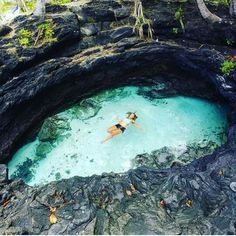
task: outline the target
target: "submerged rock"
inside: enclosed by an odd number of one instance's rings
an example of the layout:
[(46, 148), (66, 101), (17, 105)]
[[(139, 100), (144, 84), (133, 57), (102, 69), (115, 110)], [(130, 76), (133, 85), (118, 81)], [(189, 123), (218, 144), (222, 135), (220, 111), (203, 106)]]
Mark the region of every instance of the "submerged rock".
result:
[(34, 176), (32, 172), (31, 167), (35, 166), (37, 164), (38, 160), (37, 158), (34, 160), (27, 158), (27, 160), (22, 163), (23, 164), (18, 165), (17, 170), (9, 177), (12, 179), (22, 179), (27, 182), (29, 182)]
[(66, 131), (70, 130), (70, 126), (68, 121), (58, 116), (53, 116), (53, 117), (46, 119), (42, 127), (39, 132), (38, 136), (40, 141), (45, 142), (45, 141), (54, 142), (58, 139), (58, 137)]
[(101, 108), (101, 105), (97, 102), (92, 99), (85, 99), (87, 100), (83, 100), (79, 105), (75, 106), (68, 111), (73, 117), (82, 120), (86, 120), (93, 117), (97, 115), (97, 114)]
[(53, 148), (51, 144), (48, 142), (42, 142), (37, 146), (36, 151), (36, 155), (42, 157), (46, 157), (46, 156), (50, 151), (51, 153), (52, 148)]

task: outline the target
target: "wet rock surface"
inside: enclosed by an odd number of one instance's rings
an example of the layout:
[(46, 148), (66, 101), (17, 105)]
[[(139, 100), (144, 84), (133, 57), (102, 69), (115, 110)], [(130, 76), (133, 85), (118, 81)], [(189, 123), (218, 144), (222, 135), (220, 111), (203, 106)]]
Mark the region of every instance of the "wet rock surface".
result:
[[(1, 188), (0, 192), (4, 199), (1, 207), (2, 211), (0, 228), (3, 234), (9, 232), (16, 233), (20, 232), (46, 234), (44, 233), (57, 234), (95, 233), (104, 234), (151, 234), (165, 234), (190, 234), (194, 233), (209, 234), (227, 234), (234, 231), (235, 193), (231, 190), (230, 185), (235, 178), (235, 155), (235, 150), (225, 149), (209, 157), (215, 160), (205, 166), (206, 158), (198, 159), (195, 164), (183, 167), (160, 170), (141, 167), (136, 170), (132, 170), (121, 175), (115, 174), (109, 174), (87, 178), (76, 177), (66, 180), (51, 183), (45, 186), (34, 188), (26, 186), (23, 182), (15, 181), (6, 183)], [(50, 207), (56, 207), (57, 224), (51, 224), (49, 220), (50, 212)], [(161, 198), (165, 200), (165, 207), (160, 205)]]
[(153, 151), (149, 154), (149, 153), (140, 154), (136, 156), (133, 160), (133, 166), (134, 168), (141, 167), (141, 166), (152, 167), (160, 169), (169, 168), (176, 168), (188, 164), (194, 160), (195, 160), (203, 156), (205, 156), (213, 153), (219, 146), (215, 143), (211, 141), (207, 142), (197, 143), (192, 143), (181, 149), (179, 148), (177, 149), (168, 147), (164, 147), (160, 149)]
[[(156, 85), (159, 96), (163, 97), (178, 94), (202, 97), (227, 102), (231, 109), (230, 124), (227, 143), (212, 154), (200, 152), (204, 157), (194, 161), (186, 166), (176, 163), (170, 168), (165, 163), (156, 165), (154, 160), (174, 159), (168, 149), (156, 152), (142, 159), (149, 162), (151, 167), (141, 167), (123, 174), (107, 174), (85, 178), (74, 177), (70, 179), (50, 183), (44, 186), (29, 187), (21, 180), (12, 181), (6, 178), (7, 170), (5, 165), (0, 165), (0, 233), (8, 234), (141, 234), (235, 234), (235, 197), (234, 186), (236, 171), (236, 117), (236, 71), (224, 77), (219, 69), (226, 56), (235, 55), (235, 21), (227, 17), (226, 10), (214, 9), (224, 20), (222, 24), (210, 25), (203, 21), (192, 1), (183, 4), (185, 15), (185, 33), (181, 32), (179, 23), (175, 18), (175, 13), (181, 4), (176, 0), (168, 6), (166, 1), (149, 0), (143, 2), (147, 17), (153, 20), (154, 36), (159, 38), (159, 42), (148, 42), (138, 39), (133, 33), (132, 1), (100, 1), (92, 0), (79, 6), (73, 3), (66, 6), (47, 6), (47, 18), (53, 21), (54, 40), (47, 42), (40, 40), (34, 45), (38, 33), (33, 34), (30, 42), (32, 46), (24, 48), (19, 42), (19, 29), (23, 27), (36, 33), (39, 24), (38, 18), (19, 16), (9, 26), (0, 29), (0, 121), (0, 153), (1, 163), (6, 163), (17, 148), (27, 140), (29, 132), (37, 128), (37, 124), (49, 116), (103, 89), (129, 85)], [(41, 143), (40, 158), (50, 150), (49, 146), (54, 144), (55, 135), (69, 128), (64, 122), (60, 130), (53, 130), (53, 121), (41, 130)], [(139, 91), (150, 99), (156, 98), (146, 90)], [(225, 47), (226, 38), (233, 44), (229, 47)], [(21, 178), (30, 178), (30, 172), (24, 176), (23, 171)], [(196, 155), (188, 152), (182, 159), (187, 161), (187, 155)], [(56, 223), (49, 222), (52, 217), (56, 217)], [(178, 34), (173, 33), (173, 28), (179, 28)], [(159, 203), (164, 198), (165, 205)], [(35, 164), (28, 161), (27, 166)], [(57, 210), (52, 213), (53, 206)]]

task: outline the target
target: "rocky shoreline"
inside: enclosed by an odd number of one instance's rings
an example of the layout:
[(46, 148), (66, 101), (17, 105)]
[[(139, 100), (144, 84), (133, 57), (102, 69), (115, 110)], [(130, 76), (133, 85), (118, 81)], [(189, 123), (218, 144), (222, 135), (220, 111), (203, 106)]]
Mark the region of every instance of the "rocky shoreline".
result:
[[(235, 193), (229, 184), (236, 181), (236, 70), (226, 75), (221, 74), (220, 67), (226, 56), (235, 56), (236, 28), (235, 20), (227, 18), (225, 9), (213, 9), (225, 19), (222, 24), (210, 25), (202, 20), (193, 2), (190, 1), (181, 6), (185, 9), (185, 32), (173, 33), (173, 28), (180, 28), (179, 23), (174, 16), (180, 3), (175, 1), (169, 5), (165, 1), (143, 0), (147, 17), (153, 21), (154, 37), (160, 41), (143, 41), (135, 36), (132, 29), (132, 0), (117, 1), (93, 0), (83, 2), (80, 6), (74, 2), (66, 6), (48, 5), (46, 19), (53, 22), (53, 37), (49, 42), (37, 40), (37, 28), (40, 23), (38, 18), (19, 16), (11, 24), (0, 29), (0, 153), (1, 163), (7, 163), (16, 149), (35, 135), (44, 119), (101, 90), (128, 85), (158, 85), (163, 84), (163, 96), (179, 94), (206, 98), (227, 103), (231, 109), (227, 143), (219, 148), (213, 153), (200, 158), (185, 166), (177, 165), (158, 170), (153, 167), (140, 167), (122, 174), (106, 174), (84, 178), (77, 177), (50, 183), (44, 186), (30, 187), (21, 180), (9, 181), (6, 165), (0, 164), (0, 234), (6, 234), (220, 234), (234, 234), (236, 230), (235, 214)], [(28, 48), (19, 44), (19, 30), (23, 27), (35, 33), (30, 39)], [(50, 223), (50, 218), (54, 214), (58, 221), (54, 224)], [(165, 205), (160, 205), (161, 198), (165, 200)], [(230, 40), (231, 45), (226, 45), (226, 40)]]

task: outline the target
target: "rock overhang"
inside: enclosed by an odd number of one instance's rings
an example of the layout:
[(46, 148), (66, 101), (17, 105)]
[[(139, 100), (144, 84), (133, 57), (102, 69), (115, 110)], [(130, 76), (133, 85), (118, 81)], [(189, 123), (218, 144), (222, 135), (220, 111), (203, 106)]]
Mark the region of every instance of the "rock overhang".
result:
[[(226, 37), (235, 38), (235, 23), (209, 27), (199, 16), (191, 1), (187, 3), (187, 27), (186, 34), (174, 35), (171, 32), (172, 27), (179, 27), (173, 15), (178, 7), (177, 0), (173, 7), (166, 9), (165, 1), (144, 1), (148, 16), (156, 18), (157, 12), (161, 14), (160, 20), (154, 18), (154, 34), (164, 38), (177, 38), (179, 40), (154, 43), (138, 40), (123, 23), (133, 22), (132, 17), (127, 15), (127, 8), (132, 14), (131, 1), (125, 1), (126, 12), (119, 12), (123, 6), (114, 1), (98, 1), (93, 0), (81, 7), (93, 14), (93, 19), (86, 16), (80, 19), (78, 9), (72, 7), (69, 14), (74, 23), (65, 37), (61, 37), (58, 43), (34, 49), (19, 49), (15, 40), (19, 57), (23, 56), (23, 63), (4, 49), (1, 52), (5, 61), (0, 62), (2, 67), (0, 71), (1, 80), (0, 95), (0, 152), (1, 158), (7, 162), (14, 150), (27, 140), (30, 131), (46, 117), (75, 103), (81, 99), (90, 96), (100, 90), (127, 85), (137, 85), (167, 82), (177, 93), (225, 101), (231, 107), (230, 124), (228, 135), (228, 142), (213, 154), (199, 159), (184, 167), (161, 170), (142, 167), (121, 175), (109, 174), (87, 178), (74, 177), (70, 179), (51, 183), (43, 187), (30, 188), (21, 181), (4, 180), (1, 184), (1, 204), (7, 204), (10, 198), (15, 209), (6, 207), (4, 214), (4, 221), (7, 217), (7, 229), (0, 225), (5, 233), (62, 233), (65, 225), (71, 224), (66, 233), (77, 233), (83, 230), (92, 233), (137, 233), (128, 222), (143, 226), (136, 229), (154, 233), (184, 233), (195, 232), (227, 234), (234, 226), (234, 197), (228, 185), (230, 181), (234, 181), (236, 148), (235, 138), (236, 132), (236, 78), (235, 70), (229, 76), (222, 76), (219, 68), (226, 55), (234, 54), (236, 49), (223, 47), (222, 44)], [(56, 191), (74, 203), (59, 210), (60, 225), (50, 226), (47, 219), (49, 204), (64, 207), (63, 203), (58, 205), (52, 198)], [(153, 215), (163, 215), (160, 209), (156, 208), (159, 199), (165, 197), (173, 215), (181, 221), (182, 226), (173, 219), (171, 224), (164, 224), (152, 220)], [(106, 19), (110, 23), (96, 24), (98, 31), (95, 35), (90, 36), (83, 35), (80, 28), (95, 23), (96, 16), (100, 20)], [(114, 21), (115, 11), (123, 14), (121, 28), (113, 29), (110, 25)], [(119, 229), (112, 226), (107, 227), (107, 212), (110, 212), (120, 225)], [(69, 7), (55, 7), (47, 8), (50, 14), (58, 13), (62, 15)], [(199, 228), (192, 220), (190, 211), (196, 213), (196, 219), (200, 214), (203, 221)], [(189, 197), (193, 200), (193, 208), (188, 210), (182, 207)], [(226, 223), (220, 226), (217, 214), (223, 214)], [(22, 227), (22, 212), (30, 226)], [(80, 210), (76, 216), (73, 209), (83, 209), (88, 213), (85, 217)], [(131, 193), (130, 183), (135, 187), (137, 193)], [(68, 216), (77, 222), (64, 219), (65, 211)], [(1, 38), (1, 44), (6, 46), (6, 38)], [(28, 22), (23, 18), (18, 18), (14, 24), (21, 21)], [(15, 218), (10, 220), (11, 213), (15, 214)], [(135, 197), (127, 196), (127, 190)], [(25, 208), (31, 213), (25, 215)], [(24, 202), (25, 196), (30, 204)], [(113, 199), (116, 204), (111, 203), (109, 199)], [(107, 37), (112, 33), (115, 38)], [(3, 176), (7, 173), (4, 166)], [(187, 40), (196, 40), (195, 44)], [(206, 222), (209, 227), (203, 228)], [(137, 211), (140, 217), (135, 217)], [(75, 28), (78, 32), (72, 32)], [(154, 222), (157, 227), (153, 228)], [(168, 17), (163, 13), (167, 12)], [(151, 207), (155, 212), (150, 211)], [(125, 208), (126, 212), (121, 211)]]
[[(166, 44), (138, 42), (134, 37), (135, 44), (127, 45), (125, 40), (112, 45), (96, 48), (92, 48), (79, 54), (69, 58), (61, 58), (50, 60), (24, 72), (19, 76), (3, 85), (0, 91), (3, 96), (1, 98), (1, 116), (2, 124), (1, 129), (2, 147), (1, 152), (3, 157), (11, 153), (16, 143), (36, 125), (49, 115), (69, 106), (83, 98), (92, 95), (100, 90), (118, 87), (128, 85), (139, 85), (165, 83), (178, 94), (202, 97), (214, 100), (225, 100), (229, 99), (234, 101), (234, 98), (228, 90), (229, 87), (226, 80), (219, 74), (218, 68), (222, 60), (216, 53), (208, 50), (195, 50), (187, 49), (181, 46), (173, 46)], [(129, 42), (133, 42), (130, 38)]]

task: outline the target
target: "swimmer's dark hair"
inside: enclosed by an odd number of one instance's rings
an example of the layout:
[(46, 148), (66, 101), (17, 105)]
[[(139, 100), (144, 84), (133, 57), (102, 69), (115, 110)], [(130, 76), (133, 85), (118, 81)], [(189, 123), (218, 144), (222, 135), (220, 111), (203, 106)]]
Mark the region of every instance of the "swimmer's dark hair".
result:
[(134, 116), (133, 120), (135, 121), (138, 117), (136, 114), (136, 112), (127, 112), (128, 117), (127, 115), (128, 119), (130, 115), (133, 114), (134, 114)]

